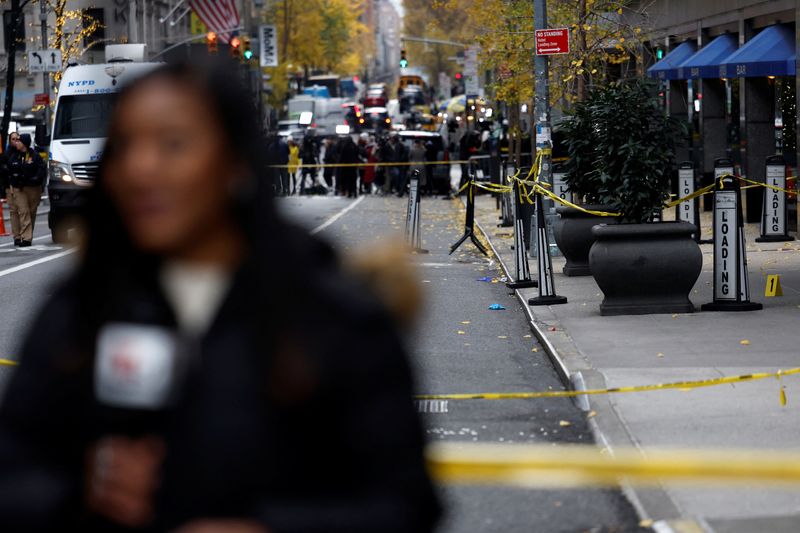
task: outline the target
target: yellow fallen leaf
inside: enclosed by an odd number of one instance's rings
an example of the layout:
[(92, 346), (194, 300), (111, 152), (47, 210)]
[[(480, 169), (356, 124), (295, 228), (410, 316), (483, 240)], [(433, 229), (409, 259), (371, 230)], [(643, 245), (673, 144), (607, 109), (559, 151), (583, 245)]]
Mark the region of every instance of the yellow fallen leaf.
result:
[(657, 352), (657, 357), (662, 358), (664, 357), (664, 354), (660, 352), (658, 354)]
[(459, 330), (458, 329), (457, 334), (462, 335), (466, 334), (466, 332), (461, 330)]
[(592, 410), (587, 415), (587, 419), (589, 419), (593, 418), (598, 415), (597, 414), (596, 411)]
[(742, 345), (750, 345), (750, 341), (746, 339), (744, 339), (740, 341), (741, 346)]
[(654, 522), (652, 519), (644, 519), (639, 522), (639, 527), (645, 528), (649, 528), (653, 526)]
[(535, 347), (530, 351), (534, 352), (538, 352), (538, 348), (535, 348)]
[(559, 423), (559, 426), (562, 427), (568, 427), (572, 425), (570, 422), (563, 420), (562, 419)]
[(468, 320), (464, 320), (466, 321), (462, 321), (461, 324), (465, 324), (466, 325), (472, 323)]
[(507, 339), (508, 337), (504, 335), (501, 335), (496, 338), (500, 339)]
[(672, 314), (671, 316), (672, 318), (676, 318), (679, 316), (676, 314)]
[(524, 335), (523, 338), (530, 338), (533, 336), (529, 334), (526, 335)]

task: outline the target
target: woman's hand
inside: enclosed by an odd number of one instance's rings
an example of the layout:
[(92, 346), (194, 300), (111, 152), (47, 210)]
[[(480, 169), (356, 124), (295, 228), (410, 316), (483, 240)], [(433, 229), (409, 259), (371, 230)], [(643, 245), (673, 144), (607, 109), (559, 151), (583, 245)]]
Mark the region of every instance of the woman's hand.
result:
[(160, 482), (159, 472), (164, 456), (164, 445), (161, 439), (152, 436), (135, 439), (117, 436), (102, 439), (87, 453), (87, 506), (94, 512), (119, 524), (130, 527), (140, 527), (149, 523), (153, 517), (153, 496)]
[(247, 520), (237, 520), (235, 519), (225, 520), (203, 519), (194, 521), (185, 525), (178, 529), (175, 533), (269, 533), (269, 530), (259, 523)]

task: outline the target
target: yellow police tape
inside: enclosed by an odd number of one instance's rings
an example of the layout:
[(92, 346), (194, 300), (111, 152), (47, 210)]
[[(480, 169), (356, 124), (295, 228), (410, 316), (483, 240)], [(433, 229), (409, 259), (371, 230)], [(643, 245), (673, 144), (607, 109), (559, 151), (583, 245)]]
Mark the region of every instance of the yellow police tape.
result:
[[(686, 390), (750, 381), (774, 378), (780, 381), (782, 377), (800, 374), (800, 367), (769, 373), (757, 373), (700, 380), (685, 381), (603, 389), (552, 391), (508, 392), (433, 394), (414, 395), (414, 400), (475, 400), (479, 399), (490, 400), (556, 398), (640, 392), (675, 389)], [(780, 390), (780, 402), (782, 406), (786, 404), (785, 392), (781, 383)]]
[(371, 162), (349, 163), (329, 163), (307, 164), (299, 163), (295, 165), (283, 164), (285, 165), (269, 165), (268, 168), (337, 168), (362, 167), (385, 167), (389, 166), (393, 167), (408, 166), (442, 165), (463, 164), (469, 164), (474, 161), (468, 160), (451, 160), (447, 161), (391, 162)]
[(644, 453), (637, 449), (615, 449), (610, 453), (604, 449), (589, 445), (515, 444), (498, 444), (439, 442), (428, 445), (425, 452), (428, 469), (436, 481), (444, 484), (505, 485), (527, 488), (597, 487), (617, 486), (621, 480), (637, 485), (656, 485), (664, 481), (710, 485), (751, 484), (755, 482), (773, 485), (800, 484), (800, 453), (774, 450), (710, 450), (649, 449)]
[(0, 366), (17, 366), (19, 362), (8, 359), (4, 359), (0, 358)]

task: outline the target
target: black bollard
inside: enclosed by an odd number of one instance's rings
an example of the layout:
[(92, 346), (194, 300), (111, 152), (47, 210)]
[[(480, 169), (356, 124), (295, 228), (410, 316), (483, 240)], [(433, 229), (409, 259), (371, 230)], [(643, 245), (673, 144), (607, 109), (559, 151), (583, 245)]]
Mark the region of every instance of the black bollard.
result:
[(451, 246), (449, 256), (464, 243), (469, 238), (483, 255), (489, 255), (487, 251), (479, 241), (476, 236), (474, 230), (475, 200), (475, 177), (471, 174), (467, 188), (467, 199), (465, 221), (465, 227), (464, 234), (456, 243)]
[(421, 228), (420, 219), (420, 188), (419, 186), (420, 172), (418, 169), (413, 171), (409, 183), (409, 193), (405, 234), (407, 244), (411, 247), (412, 251), (422, 254), (429, 253), (428, 250), (421, 248), (421, 236), (420, 232)]
[(756, 242), (782, 242), (794, 240), (794, 236), (788, 235), (787, 226), (788, 216), (787, 212), (786, 183), (786, 163), (782, 156), (777, 155), (766, 158), (766, 164), (765, 183), (782, 190), (776, 190), (765, 186), (764, 195), (764, 203), (762, 212), (761, 231), (760, 237), (756, 238)]
[(714, 195), (714, 269), (713, 285), (714, 301), (703, 305), (701, 309), (707, 311), (746, 311), (763, 309), (761, 303), (750, 302), (743, 219), (740, 197), (739, 179), (734, 176), (727, 176), (717, 180)]
[(539, 252), (537, 258), (539, 296), (528, 299), (528, 304), (532, 306), (545, 305), (563, 304), (567, 303), (567, 297), (556, 295), (553, 275), (552, 262), (549, 250), (549, 242), (545, 220), (544, 209), (544, 204), (541, 193), (537, 191), (535, 195), (535, 215), (537, 218), (537, 243)]
[(525, 238), (524, 226), (527, 221), (523, 214), (522, 199), (518, 181), (514, 180), (511, 193), (514, 199), (514, 228), (515, 274), (515, 281), (506, 282), (506, 286), (511, 289), (516, 289), (537, 287), (539, 282), (531, 279), (529, 263), (528, 262), (528, 247)]

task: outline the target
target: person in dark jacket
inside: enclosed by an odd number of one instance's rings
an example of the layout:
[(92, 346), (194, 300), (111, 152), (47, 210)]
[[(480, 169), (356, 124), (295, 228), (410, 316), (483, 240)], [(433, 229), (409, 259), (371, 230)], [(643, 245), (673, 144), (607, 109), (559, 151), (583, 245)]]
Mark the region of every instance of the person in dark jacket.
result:
[(15, 151), (8, 156), (7, 163), (9, 180), (8, 201), (11, 211), (15, 214), (11, 216), (14, 244), (19, 247), (30, 247), (32, 243), (34, 226), (46, 176), (46, 166), (40, 155), (31, 147), (32, 141), (30, 134), (20, 134), (14, 142)]
[[(341, 194), (354, 198), (358, 196), (357, 183), (358, 167), (354, 166), (342, 166), (337, 169), (337, 189), (341, 186)], [(338, 163), (351, 165), (361, 162), (359, 155), (359, 150), (357, 146), (350, 135), (346, 135), (339, 140), (338, 145)]]
[(440, 508), (424, 467), (422, 430), (412, 404), (413, 385), (402, 342), (385, 308), (364, 284), (340, 270), (331, 248), (281, 219), (269, 196), (264, 151), (245, 90), (229, 72), (180, 64), (159, 67), (120, 92), (96, 186), (92, 190), (85, 214), (86, 240), (76, 272), (58, 286), (32, 324), (0, 409), (0, 530), (9, 531), (298, 533), (347, 532), (432, 532)]
[(310, 179), (310, 187), (314, 188), (318, 171), (318, 167), (314, 166), (319, 164), (318, 152), (316, 144), (310, 135), (306, 135), (302, 141), (301, 154), (301, 160), (303, 165), (301, 172), (300, 195), (305, 194), (306, 184), (307, 179)]

